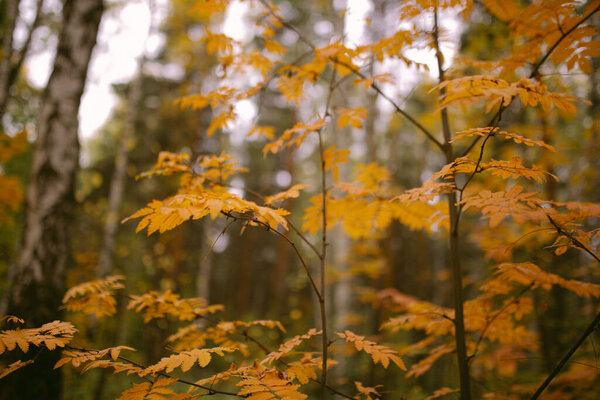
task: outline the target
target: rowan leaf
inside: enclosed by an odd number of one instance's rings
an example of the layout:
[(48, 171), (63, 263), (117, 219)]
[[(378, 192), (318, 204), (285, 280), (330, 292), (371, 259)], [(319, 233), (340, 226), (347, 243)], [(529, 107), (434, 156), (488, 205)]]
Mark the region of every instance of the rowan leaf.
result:
[(359, 351), (363, 351), (370, 355), (374, 364), (381, 363), (384, 368), (387, 368), (390, 362), (392, 362), (400, 368), (406, 371), (406, 366), (400, 357), (398, 352), (388, 347), (382, 345), (378, 345), (376, 342), (365, 340), (365, 336), (359, 336), (347, 330), (343, 333), (335, 332), (336, 335), (354, 346)]
[(335, 111), (339, 114), (337, 120), (337, 124), (338, 128), (342, 129), (349, 125), (354, 128), (362, 128), (362, 123), (367, 117), (367, 108), (340, 108)]
[(296, 184), (291, 187), (283, 192), (281, 192), (271, 196), (267, 196), (264, 201), (266, 205), (272, 205), (279, 202), (292, 198), (297, 198), (300, 194), (300, 190), (310, 187), (310, 185), (304, 184)]

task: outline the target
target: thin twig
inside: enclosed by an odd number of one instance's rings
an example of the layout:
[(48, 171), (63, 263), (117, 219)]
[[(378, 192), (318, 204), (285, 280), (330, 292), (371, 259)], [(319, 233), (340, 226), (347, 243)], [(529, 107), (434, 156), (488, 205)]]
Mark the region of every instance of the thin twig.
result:
[[(249, 335), (247, 331), (240, 333), (246, 338), (256, 344), (261, 350), (267, 354), (271, 353), (271, 350), (269, 349), (262, 343), (257, 339)], [(350, 400), (354, 400), (355, 398), (342, 392), (335, 388), (327, 384), (327, 388), (333, 393)], [(289, 364), (286, 361), (280, 358), (280, 359), (276, 360), (281, 363), (288, 368)], [(321, 381), (317, 379), (311, 378), (311, 382), (312, 381), (321, 385)], [(332, 343), (330, 341), (329, 345)]]
[[(385, 94), (377, 84), (373, 83), (371, 87), (393, 106), (394, 109), (416, 127), (431, 141), (443, 151), (443, 146), (441, 142), (434, 137), (429, 130), (428, 130), (413, 117), (398, 105), (392, 98)], [(279, 21), (282, 25), (296, 33), (301, 41), (308, 45), (312, 50), (316, 50), (317, 47), (302, 34), (299, 30), (276, 13), (272, 8), (265, 0), (259, 0), (267, 9), (270, 14)], [(329, 60), (334, 63), (350, 70), (355, 75), (362, 79), (366, 79), (366, 76), (353, 66), (339, 60), (331, 56)]]
[(457, 214), (456, 219), (457, 217), (456, 225), (457, 227), (461, 216), (464, 206), (462, 202), (465, 190), (476, 174), (482, 171), (478, 171), (482, 161), (485, 148), (485, 146), (490, 137), (494, 136), (496, 131), (497, 126), (501, 120), (502, 114), (505, 108), (502, 100), (499, 110), (497, 114), (494, 118), (491, 125), (487, 125), (492, 128), (488, 133), (485, 138), (480, 148), (480, 152), (475, 167), (473, 171), (470, 175), (467, 180), (459, 190), (458, 207)]
[(305, 36), (294, 26), (288, 22), (276, 13), (274, 9), (264, 0), (259, 0), (261, 4), (263, 4), (270, 14), (279, 21), (282, 25), (296, 33), (301, 41), (308, 45), (313, 51), (317, 48), (312, 42), (305, 38)]
[(549, 57), (552, 53), (565, 38), (576, 29), (583, 23), (588, 20), (591, 16), (600, 10), (600, 4), (596, 8), (586, 15), (572, 27), (568, 31), (563, 32), (561, 36), (538, 62), (534, 67), (529, 77), (530, 79), (538, 75), (539, 70), (542, 65)]
[[(586, 21), (593, 15), (600, 10), (600, 5), (593, 10), (588, 14), (581, 19), (571, 28), (562, 34), (560, 38), (550, 47), (546, 53), (535, 65), (533, 69), (529, 75), (529, 80), (538, 75), (540, 69), (543, 64), (549, 57), (552, 53), (564, 39), (578, 27)], [(469, 153), (479, 140), (480, 138), (478, 135), (468, 147), (463, 154), (463, 156)], [(502, 108), (502, 106), (487, 125), (490, 126), (496, 122), (496, 118), (499, 118)], [(505, 108), (509, 107), (512, 103), (512, 100), (517, 96), (512, 96), (511, 101), (507, 104)]]
[[(428, 130), (413, 117), (409, 114), (396, 103), (393, 99), (383, 92), (383, 91), (376, 83), (372, 83), (371, 86), (375, 91), (391, 104), (395, 111), (401, 115), (405, 118), (410, 122), (430, 140), (435, 145), (441, 150), (443, 151), (444, 148), (442, 143), (434, 137), (432, 133)], [(367, 79), (367, 77), (357, 69), (353, 66), (346, 63), (338, 60), (334, 58), (330, 58), (331, 61), (348, 69), (354, 74), (362, 79)]]
[(237, 215), (233, 215), (232, 213), (221, 211), (222, 214), (228, 217), (232, 218), (236, 220), (243, 220), (250, 221), (254, 223), (258, 224), (282, 238), (290, 244), (294, 250), (303, 267), (312, 286), (315, 293), (319, 300), (321, 299), (321, 294), (304, 259), (298, 250), (294, 242), (290, 240), (287, 236), (277, 230), (273, 228), (268, 224), (264, 222), (250, 216)]
[[(316, 248), (308, 239), (293, 223), (288, 217), (284, 216), (287, 222), (290, 227), (299, 237), (315, 254), (321, 260), (322, 256)], [(258, 201), (264, 202), (265, 196), (255, 190), (244, 187), (239, 187), (224, 183), (218, 183), (223, 186), (243, 191), (255, 197)], [(189, 172), (196, 176), (201, 176), (191, 168)], [(207, 182), (217, 183), (212, 180), (205, 178)]]
[(566, 236), (575, 244), (594, 258), (598, 262), (600, 263), (600, 258), (595, 254), (593, 250), (589, 249), (570, 232), (565, 230), (558, 224), (554, 220), (548, 213), (547, 217), (549, 221), (556, 229), (557, 233), (562, 234)]
[(507, 303), (499, 310), (487, 321), (485, 326), (480, 333), (475, 348), (473, 352), (469, 357), (469, 362), (477, 356), (478, 350), (486, 332), (495, 320), (511, 305), (519, 301), (517, 300), (521, 297), (535, 285), (532, 283), (520, 291), (511, 301)]
[(588, 326), (584, 332), (574, 345), (570, 348), (548, 376), (544, 381), (538, 388), (534, 394), (530, 398), (530, 400), (536, 400), (542, 393), (545, 389), (558, 374), (563, 367), (568, 361), (575, 352), (583, 343), (590, 334), (597, 328), (600, 323), (600, 313), (598, 313), (592, 322)]
[(209, 249), (203, 258), (203, 262), (205, 262), (212, 251), (213, 251), (214, 247), (220, 238), (225, 234), (227, 230), (235, 221), (236, 220), (232, 220), (226, 225), (215, 239), (211, 245)]
[[(248, 397), (245, 395), (240, 395), (236, 393), (214, 389), (212, 388), (179, 378), (173, 376), (163, 372), (155, 372), (159, 375), (168, 378), (176, 379), (177, 382), (209, 391), (209, 394), (220, 394), (243, 398)], [(127, 358), (120, 355), (116, 358), (142, 369), (147, 369), (148, 367), (142, 364)], [(66, 348), (79, 351), (88, 352), (99, 352), (98, 350), (92, 349), (81, 348), (68, 345), (67, 344)], [(144, 379), (147, 378), (139, 376)]]
[[(532, 396), (529, 400), (536, 400), (542, 393), (545, 389), (558, 374), (570, 358), (583, 343), (590, 334), (597, 328), (600, 323), (600, 313), (598, 313), (577, 341), (567, 352)], [(550, 222), (556, 229), (557, 233), (566, 235), (570, 240), (600, 263), (600, 258), (590, 249), (573, 236), (573, 234), (565, 230), (558, 224), (554, 220), (549, 214), (547, 217)]]

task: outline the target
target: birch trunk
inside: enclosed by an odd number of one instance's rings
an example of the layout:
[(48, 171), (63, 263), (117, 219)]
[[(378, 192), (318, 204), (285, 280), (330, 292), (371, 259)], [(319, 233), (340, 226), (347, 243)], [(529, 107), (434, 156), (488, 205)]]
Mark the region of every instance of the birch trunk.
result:
[[(79, 159), (78, 124), (78, 111), (87, 75), (88, 66), (95, 43), (103, 8), (103, 0), (67, 0), (63, 6), (63, 19), (54, 66), (42, 99), (37, 129), (37, 139), (34, 150), (29, 181), (26, 191), (25, 226), (20, 252), (20, 258), (9, 270), (10, 285), (3, 306), (3, 312), (24, 318), (28, 326), (37, 326), (62, 317), (58, 309), (64, 290), (65, 271), (70, 261), (70, 239), (74, 205), (74, 181)], [(53, 365), (60, 353), (44, 351), (38, 355), (34, 364), (11, 375), (0, 381), (0, 399), (60, 399), (60, 377), (57, 370), (53, 370)]]
[(1, 124), (1, 120), (4, 113), (9, 95), (10, 87), (10, 80), (12, 65), (13, 43), (13, 34), (18, 16), (19, 10), (19, 5), (20, 1), (16, 0), (12, 0), (0, 5), (3, 6), (2, 12), (4, 13), (2, 30), (5, 32), (2, 38), (2, 57), (0, 60), (0, 126)]

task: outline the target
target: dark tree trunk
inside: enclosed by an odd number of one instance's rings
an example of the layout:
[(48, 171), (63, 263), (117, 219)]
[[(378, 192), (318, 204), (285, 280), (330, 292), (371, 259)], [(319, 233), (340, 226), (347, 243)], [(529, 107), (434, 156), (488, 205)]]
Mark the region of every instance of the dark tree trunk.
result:
[[(26, 193), (25, 226), (18, 262), (9, 270), (11, 285), (4, 302), (3, 312), (24, 318), (28, 326), (37, 326), (61, 317), (59, 308), (64, 289), (64, 274), (70, 259), (70, 228), (75, 204), (73, 195), (75, 174), (79, 158), (78, 125), (78, 111), (86, 79), (88, 67), (103, 10), (103, 0), (66, 0), (63, 6), (63, 23), (60, 33), (54, 67), (42, 99), (30, 177)], [(60, 377), (58, 372), (52, 369), (54, 363), (59, 356), (58, 352), (43, 351), (37, 358), (34, 364), (15, 373), (0, 381), (0, 399), (60, 399)], [(29, 351), (35, 357), (36, 348)]]

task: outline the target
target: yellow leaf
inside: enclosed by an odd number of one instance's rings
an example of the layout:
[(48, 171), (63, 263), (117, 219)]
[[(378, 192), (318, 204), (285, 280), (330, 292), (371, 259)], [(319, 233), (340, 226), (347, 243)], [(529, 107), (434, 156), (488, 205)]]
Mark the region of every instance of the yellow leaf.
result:
[(1, 369), (0, 370), (0, 379), (4, 378), (4, 377), (13, 372), (23, 367), (33, 363), (34, 361), (35, 360), (31, 360), (23, 361), (19, 360), (17, 361), (12, 363), (5, 368)]
[(311, 187), (310, 185), (302, 184), (296, 184), (291, 187), (283, 192), (278, 193), (274, 195), (266, 197), (264, 201), (266, 205), (272, 205), (274, 204), (290, 198), (296, 198), (300, 195), (300, 190)]
[(362, 128), (362, 121), (367, 118), (367, 112), (366, 108), (353, 108), (349, 109), (345, 108), (340, 108), (336, 111), (339, 115), (337, 121), (337, 126), (341, 129), (349, 125), (355, 128)]
[(388, 366), (390, 361), (392, 362), (400, 368), (406, 371), (406, 367), (405, 365), (399, 356), (397, 351), (394, 350), (385, 346), (379, 345), (372, 341), (365, 340), (365, 336), (359, 336), (347, 330), (343, 333), (337, 332), (334, 333), (341, 338), (346, 340), (346, 342), (353, 344), (358, 351), (363, 351), (370, 355), (374, 363), (374, 364), (381, 363), (385, 369)]

